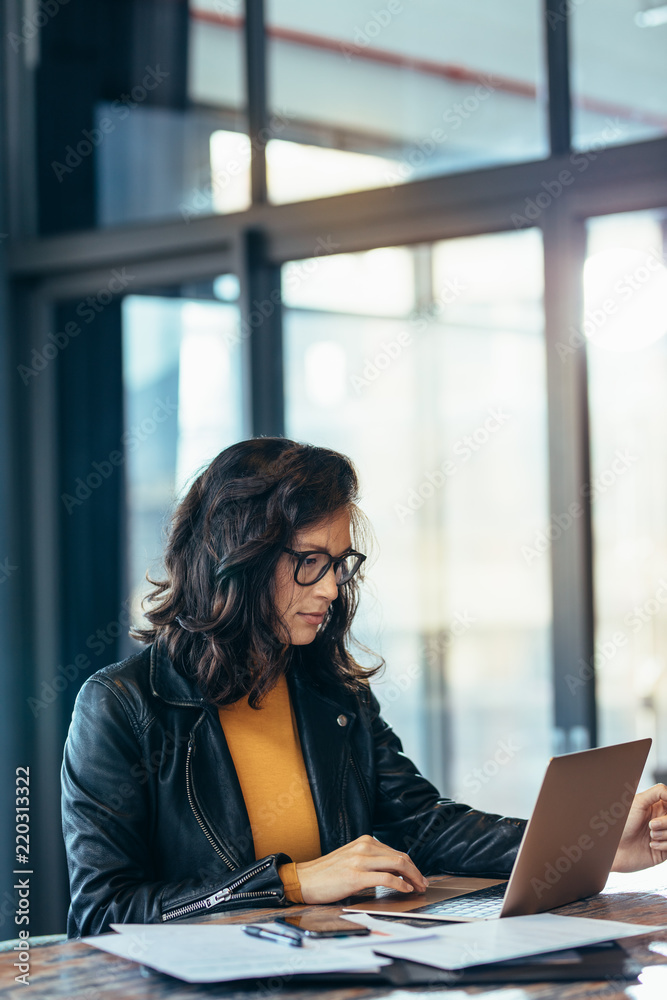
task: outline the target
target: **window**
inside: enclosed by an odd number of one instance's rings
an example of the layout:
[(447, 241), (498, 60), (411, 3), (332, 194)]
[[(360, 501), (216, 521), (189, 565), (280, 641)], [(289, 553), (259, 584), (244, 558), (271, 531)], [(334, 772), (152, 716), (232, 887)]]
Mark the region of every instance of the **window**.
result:
[[(207, 275), (233, 269), (245, 247), (249, 298), (275, 293), (276, 262), (300, 256), (284, 268), (287, 434), (340, 447), (356, 459), (379, 543), (358, 625), (360, 636), (386, 656), (389, 670), (377, 689), (409, 752), (443, 789), (483, 807), (528, 813), (552, 742), (549, 629), (553, 628), (556, 729), (574, 744), (590, 722), (591, 701), (576, 687), (571, 703), (560, 698), (564, 670), (591, 656), (591, 559), (586, 530), (570, 534), (566, 545), (536, 545), (548, 537), (540, 239), (535, 231), (491, 235), (560, 168), (548, 154), (544, 50), (552, 61), (552, 131), (561, 149), (568, 82), (558, 27), (568, 15), (575, 145), (591, 152), (592, 170), (532, 221), (548, 225), (549, 330), (557, 328), (579, 281), (581, 220), (604, 211), (590, 226), (590, 251), (641, 250), (662, 245), (666, 224), (664, 6), (662, 0), (556, 0), (556, 21), (547, 22), (545, 0), (381, 0), (376, 4), (267, 0), (268, 204), (250, 212), (243, 0), (105, 0), (70, 4), (16, 0), (4, 6), (7, 141), (0, 152), (8, 189), (6, 231), (13, 349), (5, 359), (12, 447), (2, 452), (9, 507), (21, 513), (4, 554), (21, 570), (4, 583), (7, 676), (22, 679), (4, 702), (9, 728), (26, 714), (25, 691), (37, 692), (102, 629), (110, 640), (91, 669), (131, 651), (116, 638), (128, 590), (136, 612), (146, 569), (158, 573), (165, 517), (190, 475), (222, 447), (255, 431), (282, 431), (280, 385), (261, 374), (278, 370), (279, 316), (245, 371), (231, 332), (239, 322), (233, 280), (223, 274), (214, 296)], [(613, 353), (598, 335), (628, 337), (594, 297), (603, 286), (593, 260), (587, 270), (592, 483), (600, 481), (593, 508), (600, 741), (654, 732), (649, 780), (665, 776), (664, 610), (664, 337), (654, 327), (665, 306), (642, 309), (632, 323), (635, 351)], [(15, 757), (32, 747), (42, 794), (33, 852), (36, 866), (51, 873), (47, 892), (34, 897), (33, 932), (60, 932), (67, 903), (64, 857), (59, 854), (58, 768), (71, 705), (83, 672), (49, 711), (49, 724), (9, 739)], [(549, 393), (558, 419), (574, 391), (581, 404), (551, 424), (552, 495), (581, 480), (589, 434), (578, 363), (563, 367), (549, 354)], [(60, 354), (61, 319), (80, 320), (79, 307), (127, 267), (133, 278), (124, 308), (125, 402), (123, 412), (119, 302), (107, 305), (91, 332)], [(128, 460), (71, 516), (56, 499), (119, 445), (125, 419)], [(442, 206), (421, 178), (440, 176), (438, 192), (456, 191), (456, 210), (437, 228)], [(28, 359), (50, 370), (22, 387), (11, 364)], [(336, 202), (319, 196), (369, 188), (378, 194)], [(550, 622), (549, 557), (554, 561), (554, 622)], [(261, 387), (254, 399), (241, 400), (241, 383)], [(496, 428), (489, 407), (512, 415)], [(580, 580), (582, 600), (572, 600), (571, 580)], [(594, 150), (616, 143), (623, 146), (597, 158)], [(423, 246), (446, 235), (471, 238)], [(444, 475), (456, 447), (455, 473)]]
[(340, 450), (353, 458), (361, 475), (364, 508), (377, 534), (378, 550), (371, 559), (357, 630), (358, 639), (387, 658), (386, 675), (375, 685), (387, 716), (403, 739), (406, 750), (444, 792), (481, 807), (524, 814), (530, 810), (550, 747), (549, 557), (532, 562), (522, 555), (522, 546), (547, 518), (545, 381), (542, 306), (542, 257), (539, 233), (530, 231), (447, 241), (430, 246), (390, 248), (290, 264), (284, 268), (287, 435)]
[[(99, 197), (99, 226), (174, 216), (187, 223), (199, 215), (246, 210), (250, 203), (249, 185), (243, 182), (249, 177), (250, 148), (247, 134), (242, 33), (244, 9), (243, 1), (227, 3), (228, 12), (220, 13), (223, 4), (209, 0), (190, 0), (187, 30), (183, 37), (180, 72), (187, 96), (162, 102), (156, 86), (156, 104), (133, 102), (126, 107), (126, 120), (108, 136), (100, 148), (97, 174)], [(118, 101), (98, 103), (96, 115), (115, 122)]]
[[(307, 3), (302, 0), (270, 0), (267, 6), (270, 108), (286, 117), (280, 144), (267, 148), (270, 198), (275, 202), (292, 201), (374, 187), (393, 186), (422, 177), (544, 156), (547, 152), (543, 86), (543, 23), (540, 3), (530, 0), (477, 0), (473, 5), (441, 0), (363, 4), (350, 0), (328, 5)], [(289, 165), (301, 171), (299, 182), (289, 182)]]
[[(167, 519), (176, 498), (184, 492), (193, 476), (222, 449), (242, 438), (241, 355), (237, 306), (228, 303), (147, 295), (126, 297), (123, 304), (123, 341), (124, 361), (128, 579), (132, 614), (135, 621), (141, 619), (140, 601), (150, 588), (145, 575), (159, 574)], [(216, 283), (223, 291), (235, 282), (229, 274)]]
[(667, 446), (667, 277), (664, 262), (666, 210), (596, 218), (589, 223), (588, 259), (584, 278), (585, 306), (583, 329), (588, 341), (592, 463), (590, 488), (593, 508), (596, 639), (593, 664), (581, 663), (575, 679), (595, 667), (601, 743), (605, 744), (650, 735), (655, 740), (647, 766), (647, 782), (667, 773), (667, 468), (664, 457)]
[[(660, 0), (586, 0), (566, 5), (571, 13), (573, 123), (574, 145), (586, 149), (652, 138), (667, 134), (667, 5)], [(553, 14), (552, 27), (558, 17), (563, 15)]]

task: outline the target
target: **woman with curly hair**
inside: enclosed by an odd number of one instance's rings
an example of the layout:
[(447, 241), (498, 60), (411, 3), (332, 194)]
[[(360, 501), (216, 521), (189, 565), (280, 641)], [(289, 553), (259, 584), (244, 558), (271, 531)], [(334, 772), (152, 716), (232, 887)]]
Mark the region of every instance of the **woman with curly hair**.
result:
[[(363, 564), (363, 518), (358, 508), (358, 481), (352, 462), (334, 451), (278, 438), (259, 438), (228, 447), (198, 476), (175, 512), (165, 556), (166, 575), (149, 596), (148, 626), (133, 633), (147, 648), (132, 657), (98, 671), (85, 682), (77, 698), (63, 761), (63, 825), (70, 877), (69, 937), (100, 933), (112, 923), (165, 921), (232, 907), (334, 902), (372, 886), (419, 894), (428, 886), (424, 873), (508, 877), (526, 822), (485, 813), (442, 797), (402, 752), (401, 742), (382, 718), (368, 680), (375, 671), (362, 668), (348, 650)], [(667, 858), (667, 818), (657, 790), (650, 800), (637, 796), (615, 863), (616, 870), (634, 870)]]

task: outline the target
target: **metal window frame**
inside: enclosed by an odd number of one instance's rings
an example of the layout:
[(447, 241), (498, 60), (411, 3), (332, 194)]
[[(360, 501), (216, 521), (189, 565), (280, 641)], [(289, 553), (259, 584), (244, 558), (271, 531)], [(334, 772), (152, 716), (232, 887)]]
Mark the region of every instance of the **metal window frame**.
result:
[[(579, 495), (589, 476), (589, 435), (586, 393), (586, 360), (583, 348), (564, 366), (554, 353), (563, 324), (576, 324), (580, 306), (579, 271), (585, 249), (585, 218), (592, 216), (667, 206), (667, 138), (587, 152), (572, 153), (568, 46), (569, 8), (559, 0), (544, 0), (544, 36), (547, 66), (550, 155), (545, 159), (474, 170), (383, 188), (285, 205), (271, 205), (267, 200), (264, 131), (268, 108), (264, 0), (247, 0), (245, 40), (249, 130), (251, 141), (252, 205), (247, 211), (226, 216), (139, 225), (19, 240), (11, 245), (11, 278), (30, 285), (42, 303), (91, 294), (107, 283), (110, 269), (126, 267), (133, 276), (132, 292), (158, 284), (175, 284), (232, 270), (239, 274), (249, 403), (246, 424), (255, 435), (284, 433), (284, 398), (279, 267), (288, 260), (511, 230), (530, 223), (542, 229), (545, 252), (545, 313), (549, 422), (550, 514), (561, 514)], [(577, 697), (565, 692), (567, 675), (580, 660), (591, 661), (593, 646), (592, 539), (589, 509), (552, 553), (554, 681), (557, 746), (567, 748), (597, 739), (593, 679), (577, 688)], [(555, 191), (563, 170), (574, 174), (574, 182), (553, 199), (544, 195), (546, 183)], [(527, 207), (541, 196), (550, 204), (527, 217)], [(263, 303), (268, 316), (257, 316)]]
[[(289, 260), (504, 231), (533, 224), (542, 230), (545, 254), (545, 310), (549, 427), (550, 513), (558, 514), (579, 497), (590, 472), (585, 350), (580, 349), (563, 365), (555, 349), (563, 330), (579, 321), (581, 296), (580, 279), (587, 217), (667, 207), (667, 138), (573, 154), (571, 150), (568, 42), (568, 5), (559, 0), (544, 0), (551, 153), (545, 159), (474, 170), (412, 182), (400, 186), (277, 206), (266, 200), (266, 170), (262, 130), (268, 117), (264, 0), (247, 0), (246, 69), (252, 156), (252, 206), (241, 214), (136, 225), (38, 238), (25, 235), (31, 225), (16, 225), (17, 238), (7, 247), (11, 319), (23, 338), (20, 352), (15, 344), (12, 358), (2, 355), (4, 381), (15, 379), (19, 354), (45, 342), (55, 304), (105, 288), (111, 269), (127, 267), (133, 275), (132, 292), (235, 271), (241, 280), (241, 320), (245, 338), (249, 397), (248, 428), (255, 434), (282, 434), (285, 423), (280, 300), (280, 266)], [(51, 498), (57, 495), (57, 471), (49, 454), (49, 425), (54, 389), (51, 369), (20, 399), (14, 424), (33, 428), (21, 441), (29, 450), (29, 477), (22, 469), (20, 445), (0, 452), (20, 527), (21, 561), (26, 573), (22, 599), (23, 620), (32, 621), (37, 641), (33, 681), (50, 675), (52, 641), (57, 635), (57, 535)], [(582, 659), (589, 663), (593, 652), (593, 595), (591, 526), (589, 509), (552, 549), (553, 646), (556, 749), (570, 749), (596, 741), (595, 694), (592, 679), (570, 694), (566, 677)], [(575, 180), (528, 219), (527, 206), (567, 169)], [(38, 749), (40, 760), (60, 752), (59, 734), (43, 727)], [(12, 636), (12, 669), (20, 676), (26, 658), (19, 634)], [(19, 164), (15, 157), (10, 168), (8, 205), (17, 205)], [(257, 302), (276, 305), (260, 323), (253, 315)], [(561, 19), (555, 29), (549, 28), (547, 14), (556, 10)], [(16, 710), (25, 709), (26, 681)], [(30, 505), (20, 496), (30, 481)]]
[[(284, 205), (258, 204), (241, 213), (170, 222), (73, 233), (40, 239), (19, 239), (10, 244), (10, 278), (35, 280), (57, 298), (67, 282), (80, 277), (78, 287), (94, 287), (99, 274), (115, 266), (130, 266), (147, 272), (146, 284), (154, 283), (159, 268), (164, 268), (169, 283), (180, 266), (188, 277), (235, 264), (244, 233), (261, 230), (265, 237), (268, 262), (278, 265), (324, 253), (346, 253), (379, 247), (503, 231), (530, 225), (542, 226), (548, 213), (579, 218), (665, 207), (667, 137), (624, 146), (612, 146), (593, 152), (562, 154), (545, 159), (436, 177), (387, 188), (352, 193)], [(575, 181), (529, 220), (525, 215), (527, 203), (545, 191), (542, 183), (557, 182), (560, 172), (570, 169)], [(515, 225), (512, 216), (521, 216), (527, 221)]]
[(544, 0), (544, 17), (548, 104), (549, 148), (552, 156), (570, 152), (572, 144), (571, 127), (571, 110), (569, 38), (569, 30), (571, 6), (561, 0)]

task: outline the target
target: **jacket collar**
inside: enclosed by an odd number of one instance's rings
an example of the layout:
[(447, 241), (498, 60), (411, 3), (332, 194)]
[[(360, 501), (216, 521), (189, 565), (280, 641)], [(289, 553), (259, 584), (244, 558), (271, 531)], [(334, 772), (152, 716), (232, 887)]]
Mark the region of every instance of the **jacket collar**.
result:
[[(347, 777), (350, 754), (350, 737), (357, 719), (356, 700), (339, 688), (321, 692), (310, 681), (304, 668), (288, 670), (288, 682), (304, 759), (319, 825), (322, 854), (328, 853), (348, 842), (348, 822), (341, 808), (343, 787)], [(160, 643), (151, 647), (151, 688), (154, 695), (171, 705), (204, 709), (210, 717), (211, 727), (201, 731), (202, 754), (198, 755), (197, 767), (202, 771), (198, 785), (206, 802), (206, 811), (213, 827), (223, 830), (229, 823), (229, 808), (233, 799), (237, 807), (238, 828), (234, 837), (227, 838), (228, 850), (233, 858), (237, 853), (246, 854), (253, 861), (252, 840), (245, 834), (249, 827), (242, 795), (215, 708), (205, 700), (196, 682), (178, 673)], [(225, 795), (208, 796), (208, 792), (220, 782), (220, 774), (229, 772), (229, 785)], [(229, 843), (231, 839), (240, 850), (232, 853)], [(226, 804), (226, 821), (221, 812), (223, 799)], [(202, 772), (211, 767), (211, 774)]]
[(154, 695), (171, 705), (186, 707), (201, 707), (205, 706), (205, 700), (198, 685), (195, 681), (180, 674), (173, 665), (163, 646), (159, 643), (152, 643), (150, 658), (150, 676), (151, 690)]
[[(204, 707), (207, 703), (196, 681), (183, 675), (176, 670), (163, 646), (159, 643), (153, 643), (150, 652), (150, 674), (151, 690), (153, 694), (169, 704), (186, 707)], [(350, 709), (349, 699), (341, 692), (321, 692), (310, 683), (303, 669), (296, 669), (288, 673), (290, 692), (293, 702), (309, 701), (314, 711), (314, 725), (321, 717), (329, 720), (332, 714), (336, 725), (339, 716), (345, 716), (346, 725), (338, 727), (349, 732), (356, 719), (356, 713)], [(305, 728), (310, 728), (311, 719), (304, 719)], [(299, 724), (300, 733), (302, 728)]]

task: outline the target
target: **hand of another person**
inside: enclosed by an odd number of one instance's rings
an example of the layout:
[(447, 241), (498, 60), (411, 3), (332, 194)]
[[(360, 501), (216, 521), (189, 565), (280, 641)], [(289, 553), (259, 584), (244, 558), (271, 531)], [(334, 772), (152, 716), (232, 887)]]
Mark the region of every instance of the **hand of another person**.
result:
[(336, 850), (313, 861), (298, 863), (296, 869), (301, 886), (301, 893), (305, 903), (332, 903), (365, 889), (377, 886), (382, 886), (405, 893), (426, 891), (428, 883), (406, 853), (399, 852), (368, 835), (364, 835)]
[(667, 860), (667, 785), (657, 784), (636, 795), (631, 806), (622, 836), (612, 867), (613, 872), (633, 872), (653, 866)]

